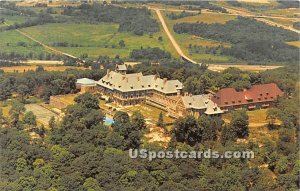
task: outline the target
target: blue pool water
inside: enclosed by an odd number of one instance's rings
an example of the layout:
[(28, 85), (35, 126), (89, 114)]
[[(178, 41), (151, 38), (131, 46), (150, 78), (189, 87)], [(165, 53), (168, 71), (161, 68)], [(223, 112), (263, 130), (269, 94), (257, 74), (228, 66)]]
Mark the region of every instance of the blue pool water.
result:
[(107, 116), (106, 116), (104, 120), (104, 124), (107, 125), (112, 125), (114, 121), (113, 119)]

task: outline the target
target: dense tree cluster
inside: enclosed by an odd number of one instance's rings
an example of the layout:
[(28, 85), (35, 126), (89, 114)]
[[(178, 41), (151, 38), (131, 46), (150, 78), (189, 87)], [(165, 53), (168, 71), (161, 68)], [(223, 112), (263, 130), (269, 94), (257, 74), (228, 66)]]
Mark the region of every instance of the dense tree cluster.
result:
[[(208, 190), (295, 190), (299, 189), (297, 176), (299, 166), (293, 128), (280, 129), (278, 141), (274, 142), (267, 141), (262, 148), (257, 143), (241, 144), (236, 144), (234, 136), (239, 126), (244, 126), (246, 120), (241, 112), (234, 113), (234, 122), (226, 126), (219, 117), (211, 117), (203, 115), (197, 119), (190, 116), (178, 120), (175, 124), (174, 137), (167, 149), (152, 143), (143, 143), (142, 137), (145, 127), (145, 120), (141, 113), (136, 112), (130, 117), (126, 112), (117, 112), (114, 117), (114, 123), (111, 129), (103, 124), (104, 116), (99, 109), (98, 100), (90, 94), (85, 93), (75, 99), (75, 104), (68, 107), (65, 111), (65, 116), (60, 123), (53, 118), (49, 122), (50, 130), (36, 125), (36, 120), (33, 112), (24, 112), (24, 106), (19, 102), (13, 103), (9, 116), (5, 118), (0, 110), (0, 125), (6, 123), (12, 128), (0, 128), (1, 163), (0, 180), (0, 189), (4, 191), (13, 190), (124, 190), (181, 190), (185, 191)], [(139, 158), (133, 159), (129, 157), (127, 148), (145, 148), (153, 151), (178, 149), (187, 151), (191, 150), (204, 151), (210, 147), (220, 152), (228, 150), (234, 151), (253, 150), (258, 156), (250, 161), (245, 159), (156, 159), (150, 162), (146, 159)], [(267, 168), (252, 167), (252, 160), (262, 165), (267, 164)], [(30, 136), (30, 132), (38, 132), (37, 138)]]
[(299, 1), (284, 1), (278, 0), (277, 2), (279, 3), (277, 7), (278, 8), (282, 9), (289, 8), (299, 8), (300, 6), (300, 5)]
[(136, 60), (156, 60), (165, 59), (169, 59), (171, 58), (171, 54), (168, 52), (166, 52), (158, 48), (149, 48), (149, 47), (147, 48), (135, 49), (131, 52), (129, 57)]
[[(26, 53), (21, 53), (13, 51), (9, 52), (0, 52), (0, 55), (1, 59), (6, 60), (3, 62), (12, 62), (10, 61), (17, 62), (23, 60), (30, 59), (49, 60), (61, 60), (62, 58), (62, 56), (60, 55), (48, 53), (36, 53), (32, 52)], [(7, 44), (7, 46), (16, 46), (31, 47), (35, 47), (40, 46), (40, 45), (36, 43), (30, 44), (21, 41), (16, 44)]]
[(198, 15), (201, 13), (201, 9), (198, 14), (196, 13), (192, 13), (184, 11), (180, 12), (182, 13), (177, 14), (173, 13), (173, 12), (169, 14), (167, 14), (167, 17), (173, 20), (175, 20), (186, 17)]
[(25, 96), (34, 95), (42, 98), (47, 101), (51, 95), (57, 95), (61, 94), (74, 93), (78, 91), (75, 86), (76, 79), (83, 77), (88, 77), (94, 79), (100, 79), (104, 74), (101, 70), (95, 71), (88, 70), (84, 71), (72, 70), (68, 70), (64, 72), (54, 72), (42, 71), (34, 71), (26, 72), (21, 74), (13, 73), (6, 73), (0, 76), (0, 100), (5, 100), (11, 97), (13, 92), (17, 92), (21, 96)]
[(174, 31), (177, 33), (186, 33), (224, 42), (229, 42), (233, 45), (229, 48), (225, 48), (222, 50), (222, 54), (232, 56), (242, 60), (260, 62), (297, 62), (299, 59), (298, 48), (286, 44), (287, 41), (295, 41), (299, 38), (297, 33), (279, 28), (275, 28), (261, 22), (255, 21), (257, 20), (241, 17), (239, 17), (235, 20), (229, 21), (225, 24), (188, 23), (174, 24)]
[(159, 25), (155, 19), (151, 18), (151, 12), (145, 8), (125, 8), (117, 6), (109, 5), (103, 5), (95, 3), (93, 4), (81, 4), (78, 8), (70, 7), (65, 8), (63, 14), (71, 16), (79, 17), (80, 20), (84, 22), (108, 22), (119, 23), (119, 32), (132, 32), (137, 35), (142, 35), (145, 33), (153, 33), (159, 31)]

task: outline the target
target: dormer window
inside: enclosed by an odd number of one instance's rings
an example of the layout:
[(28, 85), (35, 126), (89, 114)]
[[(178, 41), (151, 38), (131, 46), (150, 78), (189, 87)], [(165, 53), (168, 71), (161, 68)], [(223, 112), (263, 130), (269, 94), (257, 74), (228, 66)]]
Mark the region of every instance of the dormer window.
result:
[(151, 87), (151, 85), (148, 85), (148, 87)]
[(266, 95), (269, 95), (269, 93), (266, 93)]
[(261, 97), (263, 94), (260, 94)]
[(175, 86), (178, 87), (178, 85)]

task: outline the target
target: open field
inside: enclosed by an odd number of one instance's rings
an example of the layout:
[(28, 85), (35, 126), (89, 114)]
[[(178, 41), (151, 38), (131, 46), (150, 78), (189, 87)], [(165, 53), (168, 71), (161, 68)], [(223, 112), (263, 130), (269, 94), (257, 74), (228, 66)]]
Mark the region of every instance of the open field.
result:
[(228, 64), (209, 64), (208, 69), (214, 71), (220, 72), (228, 68), (233, 67), (241, 69), (239, 70), (248, 71), (257, 71), (255, 72), (269, 70), (279, 68), (283, 66), (271, 66), (255, 65), (242, 65), (236, 64), (238, 65)]
[[(21, 66), (5, 67), (0, 67), (0, 69), (4, 71), (5, 72), (9, 73), (16, 72), (23, 73), (21, 72), (34, 71), (38, 66), (36, 65), (33, 65), (29, 66)], [(49, 71), (65, 71), (67, 69), (86, 69), (82, 67), (65, 66), (43, 66), (44, 70)]]
[(27, 54), (32, 53), (32, 54), (37, 56), (42, 53), (44, 54), (47, 53), (44, 49), (43, 47), (27, 38), (28, 37), (25, 37), (16, 31), (12, 30), (8, 31), (4, 31), (0, 32), (0, 52), (8, 52), (8, 53), (12, 52), (22, 54)]
[[(165, 12), (164, 10), (163, 15), (164, 19), (169, 29), (173, 36), (174, 37), (184, 53), (194, 60), (198, 61), (199, 62), (229, 62), (230, 58), (231, 57), (225, 56), (216, 55), (208, 54), (204, 54), (190, 53), (188, 49), (189, 45), (195, 45), (205, 47), (216, 47), (221, 45), (225, 47), (230, 47), (230, 43), (223, 43), (216, 41), (199, 37), (187, 34), (178, 34), (173, 31), (173, 25), (177, 23), (182, 23), (178, 20), (182, 20), (180, 19), (176, 20), (172, 20), (167, 17), (166, 14), (171, 12)], [(216, 18), (213, 22), (213, 19), (210, 19), (209, 23), (214, 23), (212, 22), (219, 23), (217, 22), (221, 23), (224, 22), (224, 18), (220, 17), (216, 17)], [(202, 18), (202, 14), (198, 16), (191, 16), (197, 18), (198, 20), (203, 19), (203, 22), (207, 16), (207, 15)], [(236, 18), (229, 15), (228, 20)], [(226, 18), (227, 15), (221, 15)], [(181, 19), (186, 19), (191, 17), (185, 17), (187, 18), (183, 18)]]
[(63, 61), (49, 60), (27, 60), (23, 62), (25, 64), (34, 66), (37, 65), (46, 65), (48, 66), (51, 65), (49, 66), (54, 65), (63, 65)]
[(48, 123), (52, 116), (58, 118), (58, 115), (51, 111), (37, 104), (27, 104), (25, 105), (26, 111), (31, 111), (36, 115), (37, 119), (37, 121), (41, 123), (46, 126), (48, 126)]
[[(146, 34), (142, 36), (134, 35), (130, 33), (122, 33), (118, 32), (118, 24), (101, 23), (103, 24), (85, 24), (67, 23), (61, 24), (58, 23), (54, 24), (48, 24), (39, 26), (29, 27), (21, 30), (34, 37), (41, 42), (50, 46), (53, 46), (53, 43), (63, 42), (67, 42), (70, 46), (66, 47), (55, 47), (55, 48), (77, 56), (87, 53), (91, 57), (97, 57), (101, 55), (106, 55), (112, 57), (119, 55), (122, 57), (127, 57), (132, 50), (133, 49), (138, 49), (142, 47), (158, 47), (166, 51), (173, 52), (169, 49), (173, 48), (167, 43), (166, 35), (161, 32), (156, 33), (151, 36)], [(119, 41), (125, 40), (125, 47), (119, 47)], [(163, 41), (162, 42), (158, 40), (159, 35), (163, 37)]]

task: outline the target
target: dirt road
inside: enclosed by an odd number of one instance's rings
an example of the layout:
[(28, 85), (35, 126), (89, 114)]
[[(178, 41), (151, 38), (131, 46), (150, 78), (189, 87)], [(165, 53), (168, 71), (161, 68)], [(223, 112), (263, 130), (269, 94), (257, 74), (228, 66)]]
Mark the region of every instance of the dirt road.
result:
[(174, 47), (179, 55), (184, 59), (192, 63), (196, 64), (197, 62), (191, 59), (185, 55), (170, 32), (167, 26), (161, 13), (159, 9), (153, 9), (156, 13), (163, 27), (163, 28), (171, 42)]

